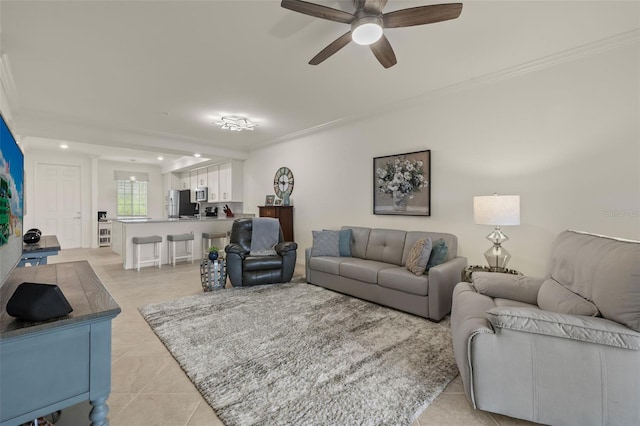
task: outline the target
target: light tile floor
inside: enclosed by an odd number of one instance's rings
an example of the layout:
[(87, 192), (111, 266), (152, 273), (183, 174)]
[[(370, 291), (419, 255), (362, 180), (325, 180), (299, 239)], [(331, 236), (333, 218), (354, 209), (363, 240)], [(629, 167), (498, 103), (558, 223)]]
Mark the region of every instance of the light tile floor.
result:
[[(112, 392), (108, 402), (110, 409), (109, 416), (110, 426), (216, 426), (222, 424), (194, 386), (139, 313), (137, 308), (152, 303), (158, 303), (201, 292), (198, 262), (177, 264), (175, 268), (166, 264), (160, 269), (153, 267), (144, 268), (139, 271), (122, 269), (121, 258), (108, 248), (61, 250), (60, 255), (50, 258), (49, 263), (55, 263), (79, 260), (87, 260), (121, 307), (122, 313), (113, 320), (112, 354)], [(430, 406), (421, 413), (413, 426), (437, 425), (452, 425), (526, 426), (533, 423), (472, 409), (464, 395), (461, 382), (458, 376)], [(64, 410), (56, 426), (77, 426), (88, 425), (89, 403), (84, 403)]]

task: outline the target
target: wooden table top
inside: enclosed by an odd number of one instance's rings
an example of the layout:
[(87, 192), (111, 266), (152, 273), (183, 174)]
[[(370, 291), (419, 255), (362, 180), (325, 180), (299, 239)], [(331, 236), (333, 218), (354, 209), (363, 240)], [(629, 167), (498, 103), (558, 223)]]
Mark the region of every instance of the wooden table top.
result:
[[(25, 334), (54, 328), (104, 317), (115, 317), (122, 311), (110, 293), (104, 286), (87, 261), (70, 262), (29, 267), (15, 268), (0, 289), (0, 303), (2, 310), (0, 314), (0, 339), (13, 337)], [(8, 315), (6, 308), (7, 302), (19, 284), (28, 282), (58, 285), (63, 294), (73, 309), (69, 315), (46, 321), (38, 322), (22, 321)]]

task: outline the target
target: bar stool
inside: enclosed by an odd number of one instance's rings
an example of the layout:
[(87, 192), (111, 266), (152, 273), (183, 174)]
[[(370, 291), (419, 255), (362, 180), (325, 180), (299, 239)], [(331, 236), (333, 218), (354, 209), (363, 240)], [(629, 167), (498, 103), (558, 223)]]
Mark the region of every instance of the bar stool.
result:
[(202, 233), (202, 256), (203, 258), (207, 257), (208, 248), (211, 247), (214, 240), (222, 240), (222, 246), (221, 248), (223, 252), (225, 244), (226, 246), (227, 232), (220, 232), (218, 233)]
[[(156, 264), (157, 262), (158, 268), (161, 268), (161, 254), (162, 236), (153, 235), (155, 236), (139, 237), (133, 237), (132, 240), (135, 249), (133, 253), (134, 266), (136, 267), (137, 271), (140, 271), (140, 265), (148, 263)], [(154, 256), (150, 258), (143, 259), (140, 252), (142, 244), (154, 244)]]
[[(177, 234), (167, 235), (167, 239), (169, 246), (169, 262), (175, 267), (176, 260), (184, 259), (188, 259), (193, 264), (193, 247), (194, 237), (193, 233), (186, 233), (184, 234)], [(186, 253), (182, 255), (176, 255), (176, 242), (185, 242), (185, 249)]]

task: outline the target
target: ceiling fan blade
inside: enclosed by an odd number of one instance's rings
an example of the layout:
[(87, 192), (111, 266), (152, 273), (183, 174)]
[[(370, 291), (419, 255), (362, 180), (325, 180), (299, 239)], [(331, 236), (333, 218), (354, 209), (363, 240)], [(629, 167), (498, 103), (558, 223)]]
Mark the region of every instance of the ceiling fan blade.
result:
[(383, 9), (386, 5), (388, 1), (389, 0), (363, 0), (363, 10), (367, 13), (372, 13), (377, 15), (377, 14), (381, 13)]
[(406, 27), (418, 25), (434, 23), (448, 20), (455, 19), (460, 15), (463, 6), (462, 3), (453, 3), (451, 4), (443, 4), (422, 6), (390, 12), (383, 15), (383, 26), (386, 28)]
[(319, 64), (337, 52), (345, 46), (351, 41), (351, 31), (349, 31), (337, 39), (331, 43), (321, 51), (313, 58), (309, 62), (310, 65), (317, 65)]
[(369, 46), (371, 50), (380, 63), (385, 67), (383, 68), (389, 68), (397, 63), (396, 57), (394, 52), (388, 40), (384, 34), (383, 34), (381, 38), (376, 42)]
[(299, 0), (282, 0), (281, 7), (297, 12), (311, 16), (329, 20), (332, 21), (350, 24), (355, 17), (350, 13), (324, 6)]

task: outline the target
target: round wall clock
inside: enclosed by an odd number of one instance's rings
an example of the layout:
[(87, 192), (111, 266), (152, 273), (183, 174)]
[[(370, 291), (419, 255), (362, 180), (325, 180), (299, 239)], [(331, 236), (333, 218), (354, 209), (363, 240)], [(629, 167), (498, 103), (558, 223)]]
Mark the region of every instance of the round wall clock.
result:
[(274, 178), (274, 189), (276, 194), (278, 198), (285, 198), (285, 194), (290, 196), (294, 187), (294, 177), (292, 171), (287, 167), (280, 167), (276, 172)]

